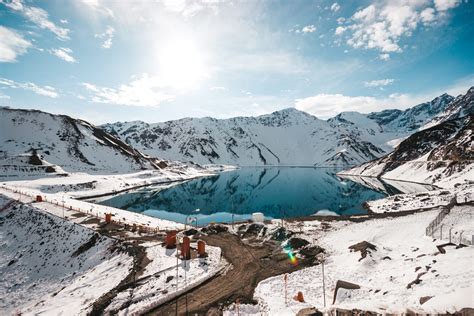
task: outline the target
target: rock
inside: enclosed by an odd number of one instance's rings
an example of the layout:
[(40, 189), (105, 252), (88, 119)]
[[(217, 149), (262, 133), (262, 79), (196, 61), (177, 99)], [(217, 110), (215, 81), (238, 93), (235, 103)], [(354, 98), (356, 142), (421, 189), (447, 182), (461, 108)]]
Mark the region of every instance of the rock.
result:
[(309, 308), (304, 308), (297, 312), (296, 316), (323, 316), (323, 313), (317, 310), (313, 307)]
[(172, 280), (173, 280), (174, 276), (169, 276), (167, 277), (165, 282), (168, 283)]
[(360, 251), (361, 253), (361, 258), (358, 260), (360, 261), (367, 256), (368, 252), (369, 254), (371, 249), (372, 250), (376, 251), (376, 246), (366, 241), (363, 241), (348, 247), (350, 250), (355, 252)]
[(300, 249), (308, 245), (310, 243), (306, 240), (301, 238), (295, 237), (293, 237), (289, 239), (287, 244), (293, 249), (296, 250)]
[(291, 237), (294, 233), (285, 229), (286, 228), (280, 227), (278, 228), (272, 232), (271, 237), (274, 240), (282, 242), (282, 241), (286, 240)]
[(243, 235), (244, 238), (252, 236), (257, 236), (262, 234), (265, 235), (267, 228), (262, 224), (253, 223), (249, 225), (248, 226), (246, 230)]
[(420, 297), (419, 301), (420, 305), (422, 305), (426, 302), (432, 298), (434, 297), (432, 296), (423, 296), (425, 297)]
[(321, 247), (316, 245), (315, 246), (311, 246), (305, 247), (300, 250), (300, 254), (304, 256), (304, 257), (308, 259), (312, 259), (316, 257), (318, 254), (323, 253), (326, 251)]
[(215, 225), (210, 225), (202, 228), (201, 231), (202, 232), (208, 234), (216, 234), (229, 231), (228, 230), (228, 227), (223, 225), (217, 224), (213, 224)]
[(197, 230), (193, 228), (192, 228), (190, 229), (189, 229), (185, 231), (184, 232), (185, 235), (187, 236), (191, 236), (196, 234), (197, 232), (198, 234), (198, 230)]

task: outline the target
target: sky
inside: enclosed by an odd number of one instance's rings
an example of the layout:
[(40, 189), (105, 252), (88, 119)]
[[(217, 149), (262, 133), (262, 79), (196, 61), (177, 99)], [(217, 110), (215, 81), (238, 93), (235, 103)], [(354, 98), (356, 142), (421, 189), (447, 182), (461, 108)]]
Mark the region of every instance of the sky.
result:
[(0, 0), (0, 105), (15, 108), (32, 108), (58, 114), (65, 114), (99, 124), (108, 122), (142, 120), (148, 122), (157, 122), (188, 117), (210, 117), (222, 118), (259, 115), (294, 106), (324, 120), (343, 111), (357, 111), (365, 113), (391, 108), (403, 109), (427, 101), (446, 92), (456, 96), (467, 91), (474, 83), (474, 0), (441, 0), (295, 1), (159, 0), (154, 1), (60, 0), (38, 1), (30, 0)]

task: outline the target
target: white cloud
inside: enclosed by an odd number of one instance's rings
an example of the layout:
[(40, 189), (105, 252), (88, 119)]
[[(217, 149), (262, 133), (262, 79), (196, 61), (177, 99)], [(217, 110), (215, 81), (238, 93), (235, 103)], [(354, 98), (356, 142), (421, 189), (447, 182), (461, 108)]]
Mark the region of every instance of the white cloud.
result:
[[(436, 0), (435, 3), (436, 10), (444, 12), (436, 13), (431, 2), (423, 0), (399, 0), (395, 1), (376, 2), (354, 13), (347, 28), (351, 32), (347, 42), (351, 46), (355, 48), (374, 49), (386, 54), (403, 51), (400, 41), (404, 38), (410, 37), (420, 24), (435, 24), (443, 21), (446, 17), (445, 11), (455, 7), (461, 2), (458, 0)], [(387, 55), (383, 55), (385, 59)]]
[(436, 10), (441, 11), (446, 11), (453, 8), (457, 7), (461, 2), (461, 0), (434, 0), (434, 2)]
[(66, 48), (60, 47), (62, 48), (48, 50), (50, 53), (67, 62), (73, 63), (77, 61), (76, 60), (71, 54), (72, 54), (72, 50), (70, 48)]
[(340, 10), (340, 5), (336, 2), (332, 4), (330, 8), (331, 11), (336, 12)]
[(337, 19), (337, 23), (339, 24), (343, 24), (344, 23), (346, 19), (343, 17), (341, 17)]
[(337, 35), (340, 35), (344, 33), (347, 28), (346, 27), (338, 26), (335, 31), (336, 36)]
[(108, 26), (105, 31), (104, 33), (99, 34), (95, 34), (96, 39), (97, 38), (104, 39), (102, 46), (103, 48), (107, 49), (111, 48), (112, 44), (112, 41), (114, 36), (115, 30), (112, 26)]
[(4, 78), (0, 78), (0, 85), (2, 85), (6, 86), (10, 88), (28, 90), (33, 92), (39, 95), (46, 96), (52, 98), (57, 98), (59, 95), (56, 90), (56, 89), (50, 86), (39, 86), (33, 83), (29, 82), (24, 83), (16, 82), (12, 80)]
[(42, 29), (46, 29), (52, 32), (56, 35), (58, 39), (63, 40), (68, 40), (69, 38), (68, 34), (70, 30), (69, 29), (60, 27), (51, 21), (49, 19), (48, 13), (44, 10), (40, 8), (36, 7), (31, 7), (26, 5), (20, 0), (14, 0), (10, 1), (0, 0), (0, 2), (12, 10), (20, 12), (23, 16)]
[(166, 93), (162, 89), (165, 85), (159, 77), (153, 77), (146, 74), (144, 74), (140, 77), (133, 80), (128, 84), (123, 84), (117, 89), (114, 88), (100, 87), (90, 83), (83, 83), (83, 85), (92, 95), (92, 101), (98, 103), (137, 106), (158, 106), (164, 102), (173, 100), (176, 96)]
[(68, 20), (66, 19), (62, 19), (59, 21), (63, 24), (68, 24)]
[(81, 1), (76, 2), (82, 6), (80, 7), (84, 7), (89, 9), (89, 10), (102, 16), (106, 16), (111, 18), (115, 18), (114, 12), (109, 8), (100, 3), (99, 4), (99, 0), (79, 0)]
[(0, 99), (10, 99), (10, 96), (3, 94), (0, 90)]
[(396, 80), (393, 79), (379, 79), (381, 80), (376, 80), (368, 81), (364, 82), (364, 86), (367, 87), (382, 87), (390, 85)]
[(341, 112), (348, 111), (357, 111), (363, 113), (367, 113), (375, 111), (380, 111), (384, 109), (405, 109), (430, 100), (445, 93), (455, 96), (466, 93), (469, 88), (474, 85), (474, 77), (471, 76), (463, 79), (453, 85), (434, 89), (417, 94), (394, 94), (384, 97), (360, 96), (348, 96), (340, 94), (319, 94), (309, 97), (295, 100), (295, 107), (299, 109), (324, 119), (332, 117)]
[(382, 53), (384, 54), (380, 54), (379, 57), (380, 60), (386, 61), (390, 60), (390, 54), (386, 53)]
[(429, 24), (435, 21), (436, 16), (435, 15), (435, 10), (432, 8), (425, 8), (420, 14), (421, 21), (425, 24)]
[(301, 31), (304, 33), (312, 33), (316, 31), (316, 27), (313, 25), (308, 25), (304, 27), (303, 27)]
[(0, 26), (0, 62), (15, 62), (18, 56), (22, 55), (26, 53), (28, 48), (31, 47), (31, 42), (23, 38), (20, 34), (13, 30), (2, 26)]

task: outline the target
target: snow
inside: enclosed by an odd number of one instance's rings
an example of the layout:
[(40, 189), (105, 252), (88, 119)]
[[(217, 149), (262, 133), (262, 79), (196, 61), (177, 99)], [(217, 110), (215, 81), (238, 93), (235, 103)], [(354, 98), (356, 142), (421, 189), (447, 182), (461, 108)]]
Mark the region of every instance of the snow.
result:
[[(20, 312), (27, 315), (39, 313), (56, 314), (85, 314), (90, 311), (94, 302), (101, 296), (114, 288), (130, 273), (133, 259), (125, 253), (117, 250), (122, 241), (100, 235), (97, 242), (88, 250), (75, 256), (77, 249), (95, 235), (96, 224), (87, 224), (89, 217), (76, 217), (77, 212), (46, 202), (38, 202), (26, 204), (16, 202), (0, 213), (0, 271), (5, 278), (0, 279), (0, 313)], [(207, 258), (196, 258), (186, 261), (179, 259), (179, 282), (166, 282), (167, 278), (176, 276), (176, 249), (165, 249), (158, 240), (142, 244), (150, 261), (141, 275), (137, 277), (136, 287), (129, 288), (117, 294), (106, 310), (125, 315), (144, 312), (171, 299), (185, 290), (196, 286), (218, 273), (226, 266), (226, 261), (222, 260), (220, 248), (206, 246)], [(31, 201), (28, 197), (0, 188), (0, 208), (12, 202), (11, 198), (20, 199), (23, 203)], [(140, 236), (129, 232), (130, 237), (136, 238)], [(191, 248), (196, 249), (197, 245), (191, 242)], [(175, 223), (172, 228), (183, 228)], [(63, 211), (67, 221), (61, 218)]]
[[(326, 249), (325, 270), (326, 295), (327, 309), (353, 309), (366, 310), (379, 313), (402, 313), (408, 310), (418, 313), (452, 313), (466, 307), (474, 307), (474, 303), (472, 299), (474, 271), (474, 247), (468, 247), (457, 249), (453, 247), (446, 248), (446, 254), (439, 254), (436, 245), (443, 243), (424, 236), (425, 228), (438, 213), (437, 209), (401, 217), (369, 220), (360, 223), (344, 222), (331, 222), (332, 230), (323, 233), (319, 230), (310, 229), (305, 224), (303, 236)], [(286, 306), (284, 298), (284, 279), (281, 275), (259, 282), (254, 296), (262, 307), (258, 311), (270, 315), (295, 315), (297, 311), (305, 307), (313, 306), (324, 311), (323, 300), (321, 265), (317, 265), (289, 274), (287, 287), (289, 300)], [(360, 290), (343, 290), (339, 292), (335, 304), (331, 306), (335, 284), (338, 279), (361, 285)], [(361, 259), (361, 252), (351, 252), (347, 247), (366, 240), (376, 246), (376, 251), (369, 252), (366, 258)], [(305, 303), (299, 303), (291, 298), (299, 291), (303, 292)], [(420, 276), (421, 282), (406, 288), (422, 271), (427, 273)], [(419, 299), (425, 296), (434, 296), (426, 303), (421, 305)]]
[[(117, 145), (118, 140), (112, 142), (113, 137), (104, 136), (100, 142), (96, 136), (104, 133), (88, 123), (61, 115), (56, 115), (34, 110), (19, 110), (0, 107), (0, 124), (1, 128), (0, 139), (0, 170), (5, 171), (4, 176), (14, 175), (16, 171), (23, 171), (21, 176), (26, 177), (32, 176), (36, 178), (39, 167), (31, 167), (32, 171), (24, 167), (20, 169), (6, 167), (8, 158), (28, 153), (34, 148), (43, 159), (54, 166), (58, 166), (68, 172), (109, 173), (123, 173), (137, 171), (144, 169), (153, 169), (152, 162), (146, 159), (138, 152), (126, 145)], [(103, 145), (105, 140), (109, 140), (110, 144)]]
[[(184, 290), (192, 288), (200, 284), (219, 272), (225, 267), (225, 263), (220, 259), (221, 255), (220, 248), (206, 246), (206, 251), (208, 254), (208, 258), (198, 258), (190, 260), (179, 260), (178, 265), (178, 284), (176, 284), (176, 277), (177, 273), (176, 268), (176, 249), (169, 250), (161, 246), (155, 246), (157, 247), (147, 248), (147, 256), (153, 260), (151, 264), (147, 266), (145, 274), (151, 276), (146, 283), (137, 282), (139, 285), (122, 293), (113, 300), (106, 312), (110, 312), (114, 311), (124, 303), (131, 301), (131, 304), (120, 310), (119, 315), (137, 315), (154, 307), (158, 306), (182, 293)], [(191, 244), (192, 248), (197, 248), (196, 244)], [(168, 278), (173, 278), (168, 281)]]
[[(103, 128), (141, 151), (153, 156), (158, 156), (172, 160), (191, 161), (202, 164), (229, 164), (241, 166), (271, 165), (312, 166), (345, 165), (359, 163), (378, 157), (384, 153), (382, 149), (367, 143), (364, 137), (368, 132), (360, 135), (349, 130), (344, 126), (334, 127), (330, 123), (293, 108), (291, 108), (269, 114), (256, 117), (238, 117), (220, 120), (211, 118), (191, 118), (152, 124), (140, 123), (136, 124), (128, 123), (121, 123), (105, 124)], [(336, 155), (342, 152), (346, 154), (345, 160)], [(372, 121), (373, 126), (377, 124)]]
[[(74, 255), (78, 248), (93, 237), (95, 232), (84, 227), (60, 219), (37, 209), (31, 205), (18, 204), (0, 212), (0, 273), (2, 277), (0, 281), (0, 313), (7, 314), (20, 311), (25, 315), (42, 313), (65, 314), (84, 314), (91, 310), (91, 304), (99, 297), (117, 285), (128, 273), (132, 261), (130, 257), (124, 253), (114, 250), (115, 240), (102, 236), (97, 241), (91, 248), (80, 254)], [(9, 199), (0, 194), (2, 208)]]

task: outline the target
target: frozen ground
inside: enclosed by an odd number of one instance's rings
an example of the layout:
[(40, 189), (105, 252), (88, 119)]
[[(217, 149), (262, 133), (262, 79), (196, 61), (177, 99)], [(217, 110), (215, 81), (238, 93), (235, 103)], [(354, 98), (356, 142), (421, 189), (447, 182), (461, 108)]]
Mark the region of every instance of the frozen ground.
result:
[(452, 203), (474, 203), (474, 185), (470, 184), (464, 184), (450, 190), (436, 190), (420, 193), (400, 194), (387, 197), (383, 199), (366, 202), (371, 211), (375, 213), (386, 213), (406, 211), (416, 211), (441, 206), (446, 206)]
[[(122, 241), (96, 234), (95, 229), (103, 228), (105, 224), (91, 223), (89, 216), (81, 217), (66, 208), (67, 221), (54, 215), (62, 215), (63, 208), (43, 202), (22, 204), (29, 201), (23, 195), (21, 204), (0, 193), (0, 271), (2, 275), (0, 282), (0, 314), (18, 312), (25, 314), (37, 313), (60, 314), (85, 314), (91, 311), (93, 303), (102, 295), (113, 289), (131, 273), (133, 258), (118, 249), (122, 249)], [(125, 314), (138, 313), (171, 299), (186, 288), (196, 286), (220, 271), (226, 265), (221, 259), (220, 248), (206, 246), (207, 257), (184, 261), (176, 258), (176, 249), (169, 250), (162, 246), (162, 239), (152, 235), (128, 232), (129, 237), (135, 240), (153, 240), (139, 245), (145, 248), (147, 263), (143, 270), (137, 272), (136, 287), (127, 286), (115, 296), (107, 310)], [(177, 261), (179, 265), (178, 276), (178, 288), (176, 284), (176, 265)], [(19, 194), (9, 192), (10, 196), (18, 198)], [(83, 246), (94, 239), (90, 248)], [(127, 241), (126, 236), (121, 235), (120, 239)], [(196, 244), (191, 244), (192, 248), (196, 249)]]
[[(176, 254), (176, 249), (166, 249), (160, 245), (147, 248), (147, 256), (153, 260), (146, 268), (144, 276), (149, 276), (145, 282), (137, 282), (138, 286), (122, 292), (114, 299), (105, 312), (109, 312), (114, 313), (118, 311), (118, 315), (135, 315), (148, 310), (165, 302), (180, 294), (185, 290), (195, 287), (217, 273), (225, 267), (225, 263), (220, 261), (221, 253), (219, 248), (207, 246), (206, 251), (208, 254), (208, 258), (198, 258), (191, 260), (179, 260), (177, 263)], [(191, 248), (196, 248), (197, 244), (191, 244)]]
[(59, 204), (62, 208), (52, 207), (50, 203), (44, 204), (41, 208), (61, 217), (64, 211), (63, 204), (66, 209), (71, 208), (103, 219), (106, 213), (112, 213), (114, 220), (125, 222), (130, 225), (136, 224), (154, 228), (165, 229), (182, 228), (181, 224), (140, 214), (78, 200), (76, 198), (96, 196), (152, 184), (160, 184), (167, 186), (198, 177), (215, 174), (210, 171), (200, 168), (187, 167), (182, 169), (170, 168), (159, 170), (151, 170), (128, 174), (118, 175), (93, 175), (82, 173), (71, 173), (63, 177), (50, 177), (27, 181), (23, 180), (4, 182), (0, 184), (0, 190), (5, 194), (16, 198), (16, 194), (12, 196), (13, 192), (21, 192), (24, 198), (33, 198), (40, 194), (46, 201)]
[[(28, 205), (15, 204), (0, 212), (0, 290), (0, 314), (19, 312), (23, 314), (84, 314), (90, 311), (92, 303), (100, 296), (114, 287), (128, 274), (132, 260), (127, 254), (118, 250), (116, 240), (99, 236), (92, 230), (63, 220)], [(0, 194), (0, 205), (2, 209), (10, 201)], [(81, 246), (92, 240), (95, 240), (90, 248), (81, 250)]]
[[(437, 209), (400, 217), (368, 220), (361, 223), (340, 221), (329, 223), (332, 227), (326, 232), (322, 232), (321, 222), (305, 222), (301, 236), (326, 249), (325, 273), (326, 291), (326, 308), (353, 309), (367, 310), (379, 313), (401, 313), (409, 310), (420, 313), (439, 313), (454, 312), (466, 307), (474, 307), (473, 294), (474, 264), (474, 247), (458, 248), (446, 246), (446, 254), (441, 254), (436, 246), (445, 243), (425, 236), (425, 228), (438, 213)], [(255, 297), (259, 302), (259, 313), (271, 315), (294, 315), (303, 308), (312, 306), (324, 311), (321, 266), (317, 265), (289, 274), (287, 288), (288, 304), (285, 304), (285, 289), (283, 276), (277, 276), (260, 282), (255, 292)], [(361, 285), (359, 290), (340, 290), (334, 305), (332, 303), (334, 290), (337, 279)], [(352, 252), (348, 247), (366, 240), (375, 246), (376, 250), (369, 250), (366, 257), (362, 259), (361, 252)], [(305, 303), (300, 303), (292, 299), (300, 291), (304, 294)], [(427, 302), (421, 303), (427, 297), (431, 297)], [(463, 212), (473, 213), (471, 208)]]

